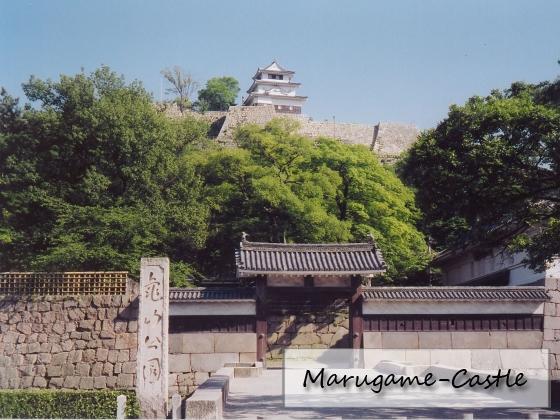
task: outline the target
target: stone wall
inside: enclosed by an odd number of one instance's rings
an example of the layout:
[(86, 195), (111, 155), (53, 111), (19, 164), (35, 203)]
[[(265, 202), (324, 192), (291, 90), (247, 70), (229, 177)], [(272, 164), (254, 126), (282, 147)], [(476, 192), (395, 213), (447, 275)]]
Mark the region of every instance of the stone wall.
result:
[(222, 333), (196, 332), (194, 333), (170, 333), (169, 344), (169, 390), (170, 394), (177, 392), (183, 395), (189, 395), (214, 372), (223, 367), (225, 363), (254, 363), (256, 359), (256, 333)]
[(47, 296), (24, 297), (0, 296), (0, 388), (48, 388), (93, 389), (109, 388), (132, 389), (135, 384), (137, 337), (137, 297), (134, 292), (128, 295), (110, 296)]
[(298, 133), (312, 138), (323, 137), (335, 138), (347, 144), (363, 145), (371, 149), (385, 160), (391, 160), (409, 148), (418, 136), (418, 130), (414, 125), (388, 122), (380, 122), (376, 124), (362, 124), (331, 121), (317, 121), (307, 116), (299, 114), (288, 114), (277, 110), (272, 106), (231, 106), (228, 111), (214, 111), (203, 113), (199, 113), (188, 110), (181, 113), (174, 104), (168, 105), (161, 108), (168, 116), (175, 118), (189, 116), (199, 118), (207, 122), (212, 126), (211, 133), (222, 144), (232, 146), (235, 130), (245, 124), (255, 124), (263, 126), (274, 118), (287, 118), (297, 121), (299, 125)]
[(266, 356), (268, 363), (282, 360), (284, 348), (351, 348), (351, 342), (349, 332), (349, 318), (348, 309), (344, 308), (333, 312), (293, 314), (289, 315), (269, 315), (267, 321), (268, 334), (267, 339), (267, 352)]

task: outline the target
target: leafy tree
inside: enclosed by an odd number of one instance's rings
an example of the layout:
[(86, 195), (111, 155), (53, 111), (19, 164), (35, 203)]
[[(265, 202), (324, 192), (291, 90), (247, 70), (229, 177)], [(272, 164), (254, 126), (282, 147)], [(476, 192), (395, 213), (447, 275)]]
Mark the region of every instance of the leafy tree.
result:
[(44, 81), (32, 77), (23, 87), (25, 94), (35, 105), (22, 107), (3, 90), (0, 100), (0, 250), (0, 266), (2, 270), (53, 269), (127, 269), (133, 272), (138, 270), (140, 256), (167, 255), (176, 263), (175, 272), (184, 272), (190, 267), (196, 253), (204, 244), (207, 232), (207, 207), (202, 193), (202, 183), (191, 167), (185, 166), (182, 156), (191, 148), (197, 148), (206, 141), (207, 124), (191, 119), (172, 120), (157, 111), (150, 96), (138, 82), (128, 84), (105, 66), (88, 75), (61, 76), (59, 81)]
[(179, 66), (175, 66), (171, 69), (166, 68), (160, 72), (169, 83), (172, 86), (166, 89), (166, 94), (171, 94), (176, 96), (176, 103), (182, 113), (186, 109), (191, 107), (191, 102), (190, 98), (194, 92), (198, 87), (198, 83), (193, 78), (191, 74), (186, 72)]
[(239, 148), (220, 149), (205, 153), (192, 154), (190, 158), (205, 181), (207, 195), (211, 203), (211, 227), (206, 248), (199, 257), (205, 271), (231, 272), (234, 259), (233, 254), (243, 231), (248, 232), (251, 239), (264, 241), (343, 242), (364, 240), (368, 232), (374, 235), (388, 263), (390, 277), (396, 279), (403, 278), (426, 266), (427, 248), (422, 234), (414, 226), (420, 215), (414, 204), (414, 196), (391, 171), (382, 166), (366, 147), (345, 145), (334, 139), (309, 139), (295, 134), (295, 123), (285, 120), (274, 120), (263, 129), (252, 125), (241, 128), (236, 136)]
[(216, 77), (208, 80), (205, 87), (198, 92), (198, 101), (196, 104), (197, 108), (202, 111), (224, 111), (228, 110), (229, 106), (235, 105), (236, 98), (239, 92), (239, 83), (234, 77)]
[(556, 255), (560, 253), (560, 150), (560, 80), (534, 85), (515, 83), (506, 91), (494, 91), (487, 97), (472, 97), (462, 106), (452, 106), (446, 119), (434, 129), (424, 132), (401, 165), (402, 174), (409, 183), (418, 189), (419, 204), (425, 215), (424, 222), (426, 230), (439, 247), (455, 247), (470, 243), (496, 245), (509, 236), (508, 243), (512, 249), (528, 251), (528, 261), (533, 268), (541, 268)]
[(128, 83), (107, 68), (103, 67), (90, 74), (81, 73), (55, 81), (32, 78), (22, 86), (31, 105), (22, 106), (3, 90), (0, 97), (0, 270), (127, 270), (137, 273), (140, 256), (167, 255), (172, 260), (172, 284), (184, 286), (187, 275), (196, 272), (232, 276), (235, 251), (242, 231), (249, 232), (254, 240), (281, 241), (362, 241), (367, 233), (373, 233), (389, 264), (391, 279), (403, 279), (426, 266), (427, 254), (423, 236), (415, 227), (420, 215), (414, 204), (414, 195), (364, 147), (345, 145), (334, 139), (307, 139), (296, 134), (294, 122), (275, 120), (263, 128), (248, 126), (240, 129), (236, 136), (239, 148), (219, 148), (206, 138), (208, 125), (193, 118), (169, 119), (155, 107), (151, 97), (138, 82)]

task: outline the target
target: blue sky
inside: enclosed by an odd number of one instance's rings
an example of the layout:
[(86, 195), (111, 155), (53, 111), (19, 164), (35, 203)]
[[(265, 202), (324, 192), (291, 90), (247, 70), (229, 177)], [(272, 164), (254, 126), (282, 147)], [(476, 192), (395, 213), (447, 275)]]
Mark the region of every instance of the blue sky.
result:
[(161, 82), (160, 69), (179, 64), (202, 82), (213, 76), (230, 75), (238, 79), (244, 94), (257, 67), (267, 65), (274, 57), (284, 66), (296, 71), (296, 79), (303, 84), (300, 93), (309, 96), (304, 112), (318, 120), (336, 117), (337, 121), (372, 123), (379, 121), (397, 121), (414, 123), (423, 128), (431, 127), (444, 117), (450, 104), (461, 103), (474, 94), (486, 95), (492, 88), (504, 88), (516, 80), (534, 82), (553, 79), (560, 73), (560, 23), (560, 2), (527, 0), (443, 1), (331, 1), (323, 0), (241, 1), (188, 1), (160, 0), (156, 1), (0, 0), (0, 84), (16, 95), (22, 95), (20, 84), (32, 74), (42, 78), (57, 78), (59, 74), (74, 74), (84, 67), (88, 72), (105, 63), (128, 79), (139, 79), (159, 99)]

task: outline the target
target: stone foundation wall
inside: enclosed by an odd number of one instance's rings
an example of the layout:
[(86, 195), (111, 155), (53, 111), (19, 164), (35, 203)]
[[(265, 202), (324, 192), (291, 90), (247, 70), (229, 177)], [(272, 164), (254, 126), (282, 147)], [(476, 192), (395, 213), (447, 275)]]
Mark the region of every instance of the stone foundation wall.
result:
[[(298, 133), (312, 138), (323, 137), (335, 138), (347, 144), (362, 145), (370, 148), (384, 159), (391, 159), (405, 151), (415, 142), (419, 132), (415, 125), (385, 122), (375, 124), (363, 124), (327, 121), (316, 121), (304, 115), (296, 114), (288, 114), (277, 110), (272, 106), (231, 106), (227, 112), (220, 112), (200, 114), (190, 111), (186, 111), (182, 114), (201, 118), (210, 123), (222, 124), (220, 128), (216, 130), (217, 134), (217, 140), (221, 143), (227, 145), (233, 145), (233, 138), (236, 129), (245, 124), (255, 124), (263, 126), (274, 118), (287, 118), (297, 121), (299, 125)], [(180, 116), (178, 112), (171, 108), (165, 112), (171, 116)]]
[(132, 389), (135, 384), (137, 337), (137, 295), (133, 293), (129, 295), (115, 296), (47, 296), (23, 297), (0, 296), (0, 388), (31, 388), (103, 389), (107, 388)]
[(540, 349), (543, 343), (543, 331), (526, 331), (412, 331), (364, 332), (364, 348), (369, 349), (466, 349), (470, 348), (477, 349)]
[(241, 362), (252, 363), (256, 361), (256, 333), (216, 333), (196, 332), (194, 333), (170, 333), (169, 344), (169, 391), (170, 395), (177, 392), (183, 395), (189, 395), (214, 372), (223, 367), (225, 363), (236, 363)]
[(543, 348), (549, 349), (550, 355), (550, 368), (551, 374), (553, 402), (560, 407), (560, 273), (555, 273), (545, 279), (545, 284), (550, 300), (544, 304), (544, 333)]
[(267, 325), (268, 329), (266, 358), (270, 361), (278, 361), (283, 358), (283, 348), (351, 348), (351, 342), (349, 332), (349, 317), (348, 310), (343, 309), (330, 313), (321, 313), (313, 314), (309, 313), (286, 315), (269, 315)]

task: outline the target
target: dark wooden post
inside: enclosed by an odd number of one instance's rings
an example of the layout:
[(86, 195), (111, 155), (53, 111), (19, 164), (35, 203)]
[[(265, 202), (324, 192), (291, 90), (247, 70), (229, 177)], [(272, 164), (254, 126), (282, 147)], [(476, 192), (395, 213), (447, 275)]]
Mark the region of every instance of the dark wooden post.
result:
[(362, 290), (361, 277), (356, 275), (351, 277), (351, 286), (352, 292), (350, 303), (350, 318), (349, 323), (353, 349), (362, 349), (363, 328), (362, 305), (363, 298), (362, 297)]
[(267, 277), (261, 275), (256, 278), (256, 323), (257, 345), (257, 361), (264, 362), (266, 356), (267, 338), (267, 320), (266, 297), (266, 289)]

